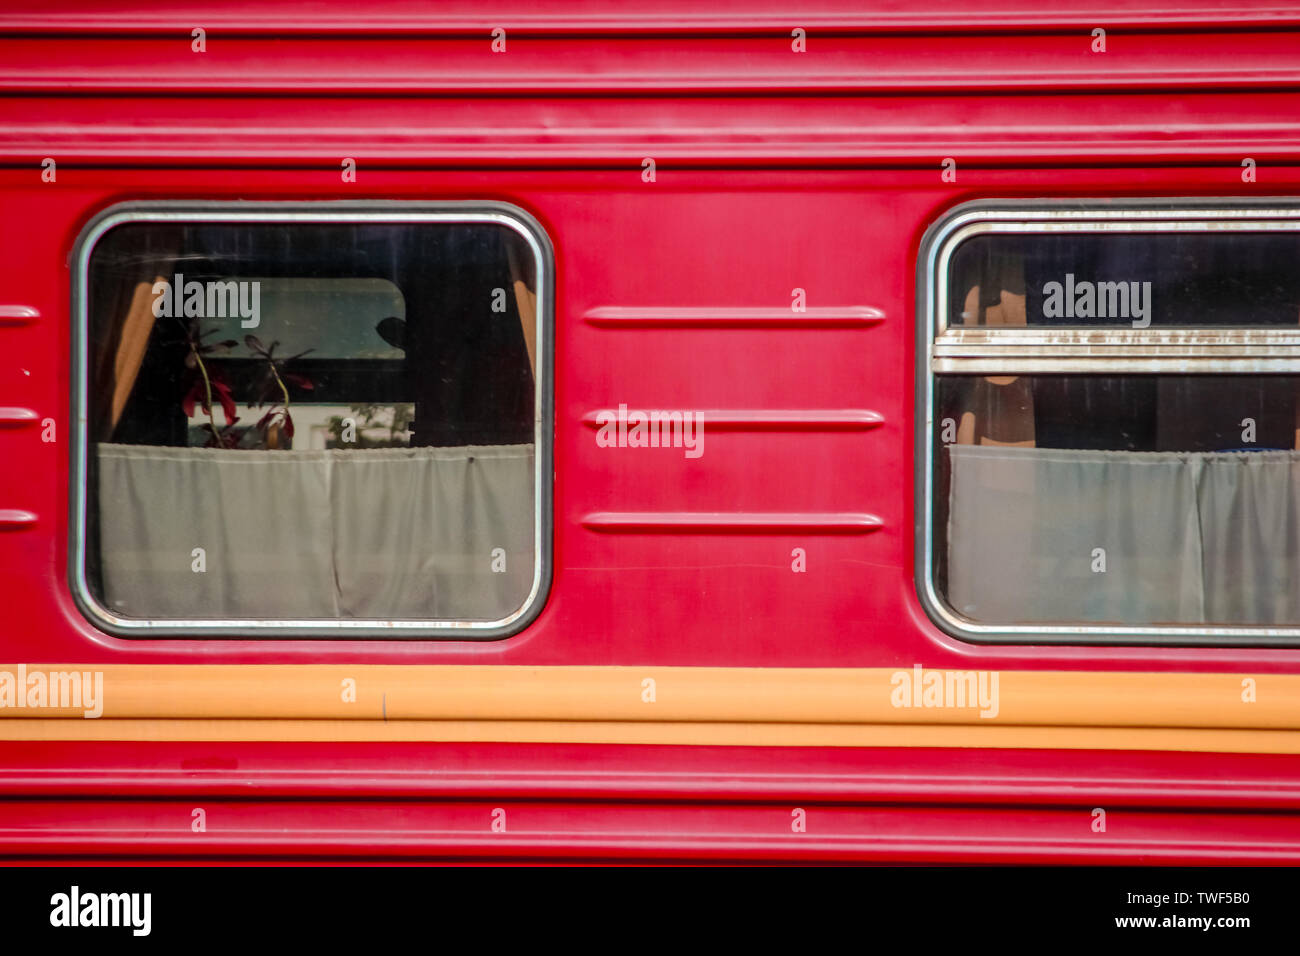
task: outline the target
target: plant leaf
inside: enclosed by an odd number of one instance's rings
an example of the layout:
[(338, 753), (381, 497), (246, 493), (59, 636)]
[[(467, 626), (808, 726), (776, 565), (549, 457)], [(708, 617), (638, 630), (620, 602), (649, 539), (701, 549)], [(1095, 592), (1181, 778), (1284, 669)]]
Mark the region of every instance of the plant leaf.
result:
[(228, 424), (233, 424), (237, 417), (237, 408), (229, 387), (223, 381), (213, 381), (212, 386), (218, 397), (225, 417)]
[(218, 355), (228, 351), (239, 343), (229, 339), (228, 341), (216, 342), (201, 346), (198, 350), (201, 354), (208, 355)]
[(256, 387), (254, 407), (259, 408), (268, 403), (276, 394), (278, 390), (273, 372), (268, 368), (264, 372)]

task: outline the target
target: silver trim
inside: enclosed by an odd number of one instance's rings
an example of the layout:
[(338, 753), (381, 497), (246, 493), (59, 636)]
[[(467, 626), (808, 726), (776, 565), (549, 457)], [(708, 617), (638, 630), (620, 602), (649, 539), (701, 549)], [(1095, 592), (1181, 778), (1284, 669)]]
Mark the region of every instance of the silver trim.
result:
[(935, 373), (1124, 372), (1300, 372), (1300, 329), (1079, 329), (948, 327), (947, 265), (958, 243), (983, 233), (1038, 234), (1069, 232), (1181, 232), (1300, 231), (1300, 201), (1284, 197), (1258, 200), (1117, 200), (1105, 202), (1066, 200), (980, 201), (962, 204), (934, 224), (923, 239), (918, 257), (917, 416), (916, 583), (921, 604), (936, 624), (952, 636), (975, 643), (1104, 644), (1234, 646), (1294, 646), (1300, 644), (1300, 627), (1033, 625), (997, 625), (974, 622), (955, 612), (938, 593), (933, 580), (934, 556), (933, 514)]
[[(518, 633), (540, 613), (551, 583), (553, 408), (552, 398), (554, 302), (552, 245), (541, 225), (523, 209), (508, 203), (489, 201), (415, 202), (377, 200), (333, 202), (139, 202), (118, 204), (103, 211), (86, 225), (73, 248), (73, 438), (70, 449), (70, 481), (71, 495), (69, 577), (72, 594), (82, 612), (97, 626), (119, 636), (245, 637), (354, 638), (453, 638), (461, 640), (492, 640)], [(534, 578), (527, 598), (517, 611), (497, 621), (430, 621), (334, 619), (277, 620), (269, 619), (202, 620), (125, 618), (103, 607), (90, 592), (86, 578), (88, 414), (89, 384), (87, 363), (89, 324), (87, 283), (90, 257), (98, 240), (113, 228), (131, 222), (260, 223), (496, 223), (512, 229), (527, 242), (534, 255), (537, 279), (537, 371), (535, 378)]]

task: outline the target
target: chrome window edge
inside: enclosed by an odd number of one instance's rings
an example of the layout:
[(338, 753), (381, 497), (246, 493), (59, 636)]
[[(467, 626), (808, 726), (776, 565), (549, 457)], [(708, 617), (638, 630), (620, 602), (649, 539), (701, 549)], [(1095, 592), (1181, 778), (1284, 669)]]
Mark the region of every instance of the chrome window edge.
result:
[[(960, 372), (1017, 371), (1077, 371), (1082, 364), (1090, 372), (1165, 371), (1216, 371), (1300, 371), (1300, 356), (1268, 360), (1247, 355), (1226, 355), (1221, 347), (1210, 355), (1143, 357), (1096, 349), (1086, 355), (1057, 348), (1056, 354), (1024, 359), (1016, 366), (992, 351), (975, 357), (937, 356), (934, 349), (947, 315), (946, 265), (964, 227), (998, 223), (1001, 232), (1022, 232), (1016, 226), (1059, 224), (1062, 231), (1088, 231), (1088, 225), (1111, 223), (1107, 231), (1148, 231), (1153, 224), (1168, 220), (1214, 222), (1225, 231), (1248, 231), (1250, 222), (1270, 221), (1285, 225), (1285, 231), (1300, 231), (1300, 198), (1271, 197), (1252, 200), (1222, 199), (1131, 199), (1106, 201), (1066, 199), (978, 200), (955, 206), (931, 225), (921, 239), (917, 259), (916, 400), (914, 510), (915, 557), (914, 576), (918, 598), (927, 616), (946, 634), (971, 644), (1099, 645), (1221, 647), (1300, 647), (1300, 627), (1258, 627), (1198, 625), (992, 624), (974, 622), (954, 611), (938, 593), (933, 579), (934, 561), (934, 384), (936, 371)], [(1251, 338), (1268, 348), (1257, 332)], [(1214, 332), (1203, 328), (1193, 333)]]
[[(947, 275), (952, 254), (961, 243), (977, 236), (994, 234), (1017, 235), (1133, 233), (1300, 232), (1300, 210), (1272, 210), (1273, 216), (1265, 211), (1256, 211), (1248, 218), (1218, 219), (1202, 210), (1195, 218), (1146, 221), (1114, 212), (1104, 218), (1076, 217), (1064, 222), (1042, 221), (1021, 222), (993, 221), (967, 222), (942, 238), (936, 268), (939, 275)], [(977, 326), (953, 327), (948, 326), (948, 291), (945, 284), (937, 289), (937, 335), (940, 342), (957, 333), (979, 330), (981, 336), (993, 341), (1004, 339), (1021, 342), (1052, 329), (1048, 326), (1000, 327)], [(1059, 332), (1088, 333), (1095, 337), (1125, 333), (1133, 339), (1151, 343), (1162, 339), (1183, 340), (1209, 337), (1216, 331), (1213, 327), (1134, 329), (1121, 326), (1109, 327), (1061, 326)], [(1272, 341), (1268, 335), (1262, 334), (1255, 339), (1262, 342)], [(1295, 333), (1291, 329), (1271, 331)]]
[[(189, 638), (345, 640), (367, 638), (491, 641), (510, 637), (524, 630), (539, 616), (549, 596), (553, 573), (553, 489), (554, 251), (548, 235), (534, 216), (512, 203), (486, 200), (430, 201), (374, 200), (265, 202), (261, 201), (150, 201), (118, 202), (89, 219), (74, 243), (69, 262), (72, 274), (72, 435), (69, 466), (70, 503), (68, 577), (73, 602), (90, 623), (113, 636), (137, 638)], [(506, 617), (494, 621), (342, 619), (152, 619), (123, 617), (102, 606), (88, 587), (86, 568), (88, 421), (88, 277), (90, 257), (98, 240), (116, 226), (134, 222), (257, 223), (495, 223), (510, 228), (527, 242), (536, 262), (538, 315), (537, 324), (539, 369), (535, 377), (534, 575), (528, 596), (520, 607)]]

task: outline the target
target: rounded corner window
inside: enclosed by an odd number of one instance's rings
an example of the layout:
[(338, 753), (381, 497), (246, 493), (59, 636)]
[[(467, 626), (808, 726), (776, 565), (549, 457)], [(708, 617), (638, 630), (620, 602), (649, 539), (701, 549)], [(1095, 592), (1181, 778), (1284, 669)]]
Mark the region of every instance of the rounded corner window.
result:
[(926, 612), (951, 635), (974, 642), (1179, 644), (1260, 646), (1300, 644), (1300, 556), (1300, 229), (1300, 205), (1283, 202), (1155, 201), (973, 204), (950, 211), (925, 237), (918, 266), (918, 508), (917, 590)]
[(79, 426), (74, 453), (71, 578), (76, 601), (97, 625), (118, 634), (496, 638), (516, 632), (538, 614), (549, 583), (552, 257), (548, 240), (528, 214), (498, 203), (398, 204), (142, 203), (113, 207), (88, 226), (74, 255), (75, 405)]

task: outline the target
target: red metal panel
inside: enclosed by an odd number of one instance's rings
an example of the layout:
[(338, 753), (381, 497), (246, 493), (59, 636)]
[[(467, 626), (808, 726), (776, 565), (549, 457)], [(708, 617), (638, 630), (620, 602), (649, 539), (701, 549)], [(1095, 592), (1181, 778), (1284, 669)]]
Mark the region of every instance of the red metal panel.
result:
[[(501, 198), (536, 213), (555, 240), (557, 263), (555, 582), (547, 607), (528, 632), (502, 642), (211, 641), (121, 640), (97, 632), (73, 607), (66, 591), (66, 449), (41, 440), (41, 428), (0, 430), (3, 454), (23, 457), (24, 468), (0, 470), (0, 506), (37, 515), (34, 529), (0, 537), (0, 568), (9, 596), (0, 652), (7, 660), (266, 663), (371, 662), (828, 666), (950, 665), (978, 660), (1006, 668), (1200, 670), (1251, 667), (1263, 673), (1296, 671), (1295, 653), (1284, 649), (1015, 646), (975, 648), (942, 635), (919, 609), (911, 581), (912, 288), (915, 250), (921, 230), (951, 204), (981, 195), (1250, 194), (1235, 168), (1071, 170), (1023, 172), (971, 171), (952, 187), (932, 171), (706, 172), (664, 172), (656, 184), (641, 183), (638, 171), (362, 172), (361, 193), (331, 172), (62, 169), (56, 184), (41, 184), (36, 167), (0, 173), (6, 219), (22, 226), (0, 233), (0, 275), (6, 303), (40, 312), (39, 321), (7, 327), (5, 360), (0, 362), (0, 401), (68, 425), (69, 273), (64, 266), (77, 230), (94, 212), (124, 198), (357, 198)], [(759, 418), (802, 410), (837, 415), (867, 408), (883, 420), (872, 429), (725, 429), (709, 433), (704, 457), (687, 461), (679, 448), (612, 451), (598, 447), (587, 417), (625, 402), (631, 407), (728, 410)], [(873, 514), (882, 526), (870, 534), (817, 535), (811, 543), (796, 530), (770, 535), (610, 535), (583, 527), (588, 514)], [(787, 308), (795, 287), (807, 289), (814, 309), (877, 309), (880, 322), (785, 327), (715, 320)], [(592, 314), (655, 315), (667, 305), (711, 318), (697, 325), (584, 322)], [(1300, 187), (1296, 169), (1264, 170), (1278, 192)], [(817, 574), (791, 575), (790, 551), (805, 546)]]
[[(114, 859), (284, 856), (338, 858), (644, 859), (847, 860), (958, 862), (1297, 863), (1300, 855), (1300, 757), (1137, 753), (486, 745), (122, 744), (40, 743), (0, 745), (0, 790), (14, 798), (0, 806), (0, 856), (67, 855)], [(1105, 833), (1091, 830), (1096, 807), (1107, 811)], [(804, 810), (806, 831), (790, 829), (795, 808)], [(205, 831), (193, 831), (194, 809), (203, 809)], [(491, 831), (497, 810), (504, 812), (505, 832)]]
[[(0, 607), (0, 660), (156, 663), (372, 662), (850, 667), (907, 665), (1106, 670), (1297, 672), (1294, 649), (973, 647), (945, 637), (919, 610), (912, 583), (913, 276), (923, 228), (956, 202), (992, 196), (1293, 195), (1300, 191), (1300, 12), (1277, 4), (1159, 0), (1067, 10), (1016, 0), (927, 5), (829, 0), (810, 12), (765, 0), (698, 7), (686, 0), (606, 7), (553, 0), (514, 4), (324, 3), (306, 17), (297, 5), (220, 2), (205, 7), (79, 2), (0, 15), (0, 256)], [(94, 630), (74, 608), (65, 590), (70, 250), (86, 219), (115, 201), (142, 199), (503, 199), (533, 212), (554, 240), (557, 261), (554, 587), (546, 609), (526, 633), (499, 643), (117, 640)], [(852, 859), (928, 861), (1300, 862), (1299, 758), (1213, 754), (483, 745), (1, 744), (0, 855), (358, 857)], [(707, 452), (696, 461), (668, 448), (614, 456), (595, 444), (595, 414), (619, 406), (707, 410)], [(798, 545), (816, 573), (791, 575), (788, 557)], [(492, 55), (488, 32), (508, 28), (510, 54)], [(809, 30), (809, 54), (789, 52), (794, 26)], [(1090, 831), (1092, 807), (1111, 814), (1108, 834)], [(208, 30), (208, 53), (188, 51), (194, 26)], [(1109, 30), (1105, 56), (1089, 51), (1092, 28)], [(343, 156), (359, 161), (356, 184), (339, 181)], [(1258, 183), (1241, 182), (1242, 157), (1260, 162)], [(189, 829), (196, 800), (209, 815), (204, 835)], [(790, 832), (792, 808), (808, 810), (808, 832)], [(792, 289), (806, 290), (809, 312), (789, 312)], [(939, 161), (957, 159), (957, 182), (942, 182)], [(507, 809), (507, 831), (490, 832), (493, 808)], [(58, 160), (57, 181), (41, 182), (43, 158)], [(658, 161), (656, 182), (640, 178), (645, 156)], [(41, 441), (47, 416), (61, 437)]]
[(1236, 97), (1210, 93), (1096, 94), (1082, 108), (1073, 98), (1045, 93), (909, 99), (881, 95), (813, 98), (783, 95), (757, 100), (715, 96), (591, 98), (228, 98), (192, 99), (153, 96), (116, 100), (35, 96), (6, 100), (0, 120), (0, 163), (37, 167), (45, 156), (67, 164), (313, 167), (336, 182), (341, 158), (354, 157), (359, 165), (358, 188), (372, 183), (366, 172), (388, 167), (619, 167), (638, 183), (643, 157), (653, 157), (668, 177), (674, 166), (753, 167), (790, 166), (915, 166), (938, 171), (942, 157), (956, 157), (960, 168), (983, 166), (1151, 165), (1214, 163), (1230, 169), (1246, 154), (1265, 164), (1300, 160), (1300, 93), (1254, 92)]
[(92, 798), (109, 792), (116, 798), (340, 799), (549, 801), (582, 800), (771, 802), (867, 805), (883, 804), (1030, 805), (1060, 808), (1165, 808), (1217, 812), (1263, 809), (1282, 814), (1300, 813), (1300, 757), (1279, 755), (953, 749), (701, 747), (510, 744), (202, 743), (52, 742), (0, 743), (0, 790), (24, 798)]
[(185, 2), (73, 0), (50, 10), (14, 9), (0, 12), (0, 31), (34, 33), (187, 33), (196, 25), (239, 33), (362, 34), (485, 32), (502, 25), (537, 33), (733, 33), (741, 31), (788, 31), (793, 26), (830, 31), (896, 32), (900, 31), (951, 32), (1091, 29), (1098, 25), (1141, 29), (1238, 28), (1260, 23), (1271, 26), (1300, 24), (1300, 13), (1287, 4), (1261, 0), (1200, 0), (1189, 4), (1175, 0), (1097, 1), (1086, 6), (1048, 7), (1030, 0), (932, 0), (924, 5), (903, 0), (822, 0), (810, 11), (776, 0), (720, 0), (703, 9), (691, 0), (644, 0), (623, 4), (578, 3), (573, 0), (515, 0), (494, 4), (490, 12), (472, 0), (455, 0), (432, 5), (415, 0), (359, 5), (343, 0), (319, 0), (309, 8), (283, 0), (253, 4), (232, 0), (205, 3), (200, 11)]
[[(502, 857), (532, 859), (721, 859), (741, 861), (860, 861), (942, 863), (1137, 863), (1175, 865), (1196, 863), (1293, 865), (1300, 861), (1300, 816), (1265, 813), (1200, 815), (1192, 827), (1181, 812), (1138, 810), (1108, 814), (1108, 833), (1092, 833), (1089, 809), (1072, 810), (882, 806), (862, 808), (815, 804), (722, 806), (622, 803), (515, 803), (507, 809), (493, 801), (398, 804), (351, 799), (343, 803), (312, 801), (243, 802), (204, 800), (205, 830), (195, 833), (191, 803), (153, 800), (104, 803), (11, 800), (0, 803), (0, 853), (13, 856), (92, 855), (138, 857), (276, 856), (436, 858), (441, 857)], [(805, 810), (806, 832), (791, 831), (795, 809)], [(506, 823), (503, 831), (492, 830), (494, 819)]]
[(1111, 29), (1105, 56), (1092, 53), (1090, 30), (1023, 35), (989, 34), (855, 36), (814, 34), (807, 55), (793, 55), (788, 30), (773, 35), (689, 36), (654, 44), (630, 35), (593, 37), (520, 35), (509, 40), (508, 55), (493, 54), (486, 29), (478, 36), (453, 35), (323, 41), (314, 37), (228, 36), (214, 31), (205, 54), (193, 54), (185, 30), (166, 36), (123, 37), (108, 45), (95, 37), (0, 37), (0, 91), (168, 94), (491, 95), (530, 95), (801, 91), (807, 93), (1033, 90), (1199, 89), (1294, 87), (1300, 78), (1300, 34), (1294, 31), (1161, 34), (1121, 32)]

